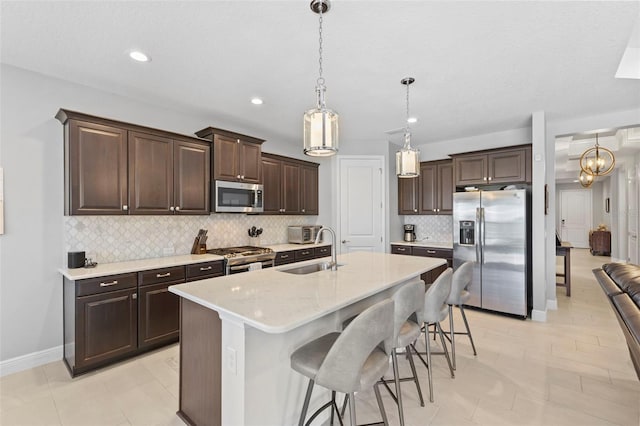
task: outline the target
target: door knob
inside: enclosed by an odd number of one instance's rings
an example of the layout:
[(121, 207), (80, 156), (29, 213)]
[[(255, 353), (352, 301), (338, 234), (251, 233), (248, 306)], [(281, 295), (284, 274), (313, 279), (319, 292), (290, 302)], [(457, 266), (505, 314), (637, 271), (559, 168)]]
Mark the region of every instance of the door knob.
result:
[(342, 240), (342, 243), (345, 244), (351, 241), (347, 240)]

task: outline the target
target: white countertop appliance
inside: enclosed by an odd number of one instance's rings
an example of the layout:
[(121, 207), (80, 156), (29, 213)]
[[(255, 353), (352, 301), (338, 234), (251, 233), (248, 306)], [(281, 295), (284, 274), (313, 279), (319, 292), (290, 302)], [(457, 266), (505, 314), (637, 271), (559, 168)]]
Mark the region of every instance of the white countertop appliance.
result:
[(321, 225), (299, 225), (295, 226), (288, 226), (288, 242), (296, 244), (307, 244), (314, 243), (317, 235), (322, 227)]

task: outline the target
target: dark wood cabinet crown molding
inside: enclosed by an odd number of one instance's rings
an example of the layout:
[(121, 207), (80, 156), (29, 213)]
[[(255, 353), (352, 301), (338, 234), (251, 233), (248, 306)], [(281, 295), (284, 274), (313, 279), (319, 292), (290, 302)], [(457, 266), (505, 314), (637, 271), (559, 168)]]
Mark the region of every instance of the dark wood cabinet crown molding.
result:
[(207, 127), (195, 132), (196, 136), (209, 140), (213, 140), (214, 135), (219, 135), (235, 139), (240, 139), (246, 142), (257, 144), (261, 144), (265, 142), (265, 140), (231, 131), (212, 127)]
[(513, 145), (507, 146), (488, 149), (475, 151), (471, 151), (452, 154), (449, 154), (449, 157), (454, 158), (462, 156), (474, 155), (479, 154), (487, 154), (499, 152), (507, 150), (519, 149), (526, 148), (531, 149), (533, 144), (520, 144), (518, 145)]

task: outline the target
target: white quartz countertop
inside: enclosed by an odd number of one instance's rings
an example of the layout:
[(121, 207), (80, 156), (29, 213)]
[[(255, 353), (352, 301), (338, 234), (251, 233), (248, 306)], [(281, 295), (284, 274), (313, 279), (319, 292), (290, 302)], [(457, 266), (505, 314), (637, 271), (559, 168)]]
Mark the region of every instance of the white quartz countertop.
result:
[(438, 248), (447, 249), (453, 249), (453, 242), (446, 242), (424, 241), (417, 241), (411, 242), (401, 241), (397, 241), (390, 244), (397, 245), (415, 246), (422, 247)]
[(60, 268), (59, 272), (70, 280), (75, 280), (99, 277), (146, 270), (176, 266), (220, 260), (224, 260), (222, 256), (207, 254), (194, 255), (191, 254), (187, 255), (183, 255), (148, 259), (144, 259), (101, 264), (99, 263), (96, 267), (90, 268)]
[(236, 320), (268, 333), (283, 333), (361, 300), (446, 263), (445, 259), (366, 252), (354, 252), (338, 256), (339, 271), (321, 271), (304, 275), (298, 275), (282, 272), (282, 270), (319, 262), (319, 259), (238, 274), (170, 286), (170, 291), (189, 300), (216, 311), (221, 315), (227, 314)]
[(265, 245), (265, 247), (270, 248), (275, 252), (280, 252), (294, 250), (312, 248), (324, 246), (330, 246), (330, 243), (326, 242), (327, 243), (322, 243), (316, 244), (312, 243), (308, 244), (283, 244), (269, 245)]

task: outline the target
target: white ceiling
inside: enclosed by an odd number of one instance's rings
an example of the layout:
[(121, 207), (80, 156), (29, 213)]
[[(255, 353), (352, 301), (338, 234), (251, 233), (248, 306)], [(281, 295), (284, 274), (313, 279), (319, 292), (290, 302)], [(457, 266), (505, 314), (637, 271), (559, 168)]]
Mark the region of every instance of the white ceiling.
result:
[[(402, 127), (405, 119), (405, 88), (399, 82), (405, 75), (417, 78), (411, 89), (411, 113), (420, 119), (412, 126), (415, 145), (529, 126), (531, 112), (545, 110), (548, 119), (561, 119), (635, 108), (640, 104), (639, 80), (613, 78), (640, 11), (640, 1), (552, 2), (357, 1), (335, 0), (324, 24), (324, 66), (328, 107), (340, 113), (341, 143), (389, 139), (385, 131)], [(302, 136), (302, 113), (315, 106), (315, 86), (318, 64), (318, 18), (309, 8), (309, 1), (85, 1), (2, 1), (1, 6), (1, 62), (210, 118), (210, 125), (237, 123), (254, 130), (256, 136), (267, 130), (289, 143), (299, 144)], [(141, 48), (154, 59), (148, 64), (133, 63), (124, 53), (131, 48)], [(253, 95), (264, 98), (264, 104), (256, 107), (248, 102)]]

